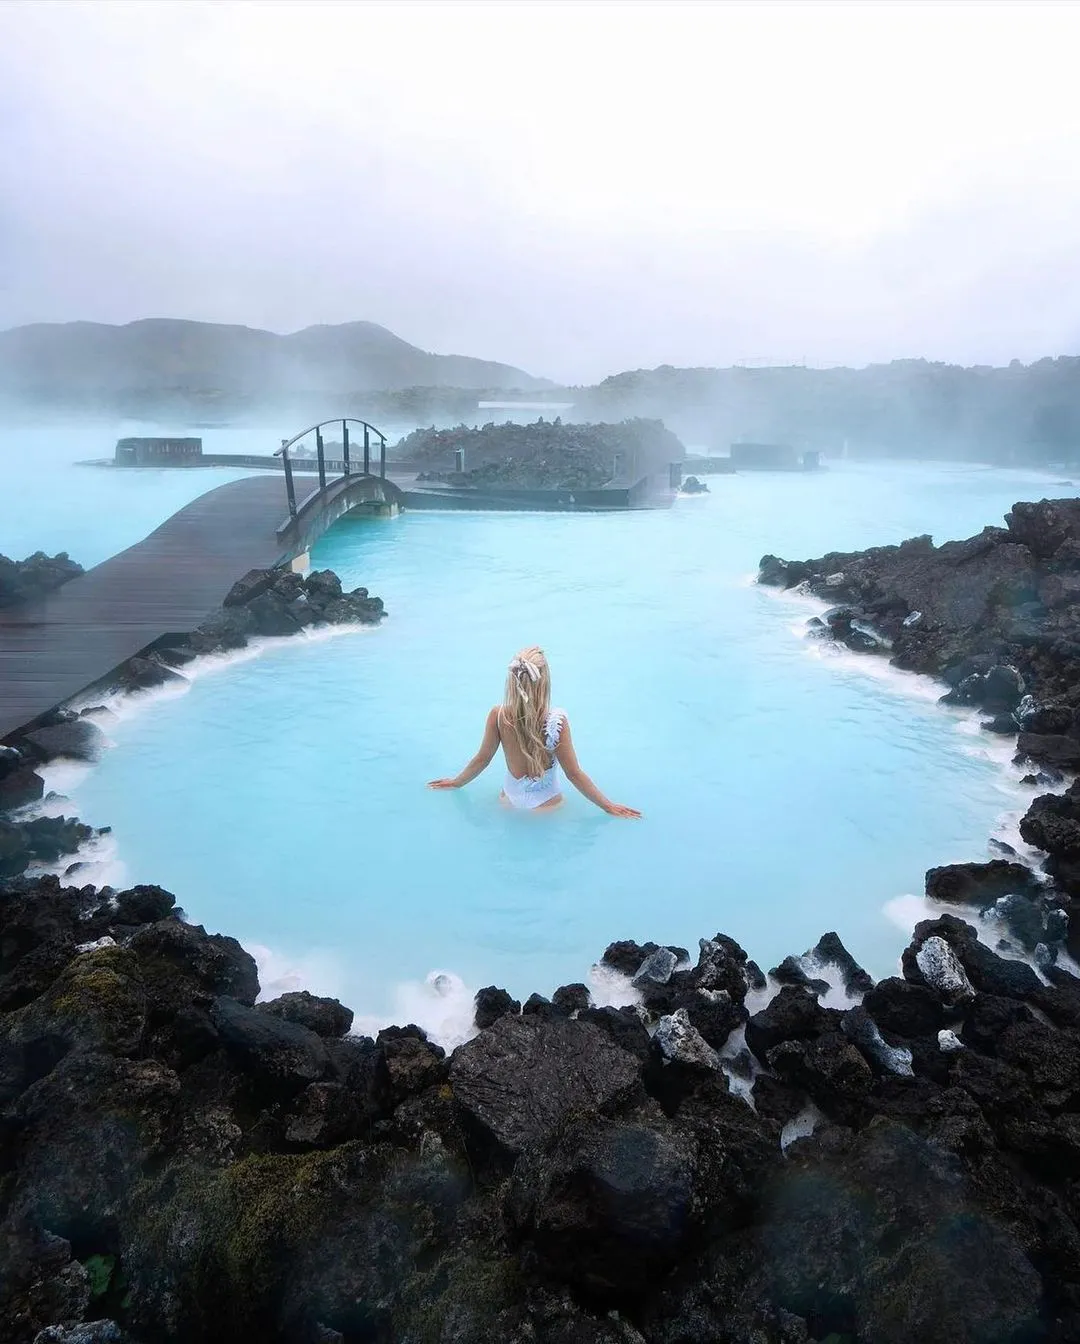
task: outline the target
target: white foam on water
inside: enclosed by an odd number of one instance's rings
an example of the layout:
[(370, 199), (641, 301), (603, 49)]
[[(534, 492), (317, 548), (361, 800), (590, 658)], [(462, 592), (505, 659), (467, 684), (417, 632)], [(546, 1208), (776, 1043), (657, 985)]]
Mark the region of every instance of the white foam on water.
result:
[(817, 1125), (824, 1119), (823, 1115), (813, 1103), (808, 1103), (800, 1113), (784, 1125), (780, 1137), (780, 1150), (785, 1151), (790, 1144), (798, 1139), (809, 1137), (814, 1131)]
[[(97, 887), (111, 887), (120, 891), (128, 885), (126, 869), (120, 857), (115, 838), (111, 832), (101, 836), (95, 835), (73, 853), (62, 855), (56, 864), (48, 865), (33, 865), (28, 875), (56, 875), (61, 885), (79, 888), (90, 885)], [(73, 865), (78, 865), (76, 872), (67, 873)]]
[(642, 995), (633, 985), (629, 977), (598, 961), (588, 971), (587, 982), (593, 1006), (598, 1008), (607, 1007), (619, 1008), (639, 1005), (642, 1001)]
[[(741, 1024), (731, 1032), (721, 1049), (717, 1052), (732, 1095), (737, 1096), (746, 1102), (751, 1108), (756, 1110), (753, 1098), (753, 1087), (757, 1077), (763, 1071), (753, 1053), (748, 1050), (745, 1039), (745, 1024)], [(750, 1061), (750, 1076), (746, 1077), (732, 1066), (732, 1062), (746, 1051)]]
[(255, 960), (260, 982), (260, 1001), (272, 999), (288, 992), (303, 990), (321, 996), (341, 998), (348, 979), (338, 955), (328, 950), (314, 950), (298, 957), (253, 941), (241, 940), (241, 944)]
[(390, 1013), (381, 1015), (359, 1014), (354, 1019), (352, 1034), (376, 1036), (382, 1028), (394, 1025), (414, 1024), (422, 1029), (431, 1041), (449, 1052), (477, 1034), (474, 1019), (476, 990), (466, 986), (463, 980), (453, 972), (437, 970), (430, 972), (423, 982), (401, 982), (394, 989), (395, 1006)]

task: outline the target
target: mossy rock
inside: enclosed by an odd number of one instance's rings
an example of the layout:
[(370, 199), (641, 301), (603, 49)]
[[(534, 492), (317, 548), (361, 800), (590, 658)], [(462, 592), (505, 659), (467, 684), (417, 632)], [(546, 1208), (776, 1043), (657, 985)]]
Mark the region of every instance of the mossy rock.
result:
[(386, 1143), (370, 1147), (357, 1141), (330, 1150), (291, 1155), (252, 1155), (216, 1173), (189, 1162), (143, 1184), (122, 1252), (135, 1303), (130, 1328), (184, 1339), (269, 1338), (300, 1320), (316, 1319), (347, 1334), (388, 1338), (397, 1308), (409, 1319), (425, 1306), (420, 1299), (405, 1301), (419, 1264), (431, 1264), (456, 1243), (455, 1218), (470, 1189), (467, 1177), (444, 1153), (419, 1157)]
[(47, 992), (26, 1010), (33, 1020), (69, 1040), (73, 1048), (104, 1050), (108, 1053), (126, 1055), (137, 1050), (145, 1031), (147, 1000), (138, 959), (124, 947), (103, 947), (80, 954), (65, 968)]

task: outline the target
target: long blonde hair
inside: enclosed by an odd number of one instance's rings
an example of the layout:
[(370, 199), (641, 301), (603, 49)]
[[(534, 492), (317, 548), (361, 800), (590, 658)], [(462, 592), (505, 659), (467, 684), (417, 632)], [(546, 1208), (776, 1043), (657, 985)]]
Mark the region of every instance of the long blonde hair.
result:
[(551, 764), (552, 755), (546, 744), (546, 728), (550, 705), (550, 670), (542, 648), (534, 646), (518, 651), (509, 666), (500, 720), (510, 727), (527, 764), (530, 776), (539, 777), (547, 771)]

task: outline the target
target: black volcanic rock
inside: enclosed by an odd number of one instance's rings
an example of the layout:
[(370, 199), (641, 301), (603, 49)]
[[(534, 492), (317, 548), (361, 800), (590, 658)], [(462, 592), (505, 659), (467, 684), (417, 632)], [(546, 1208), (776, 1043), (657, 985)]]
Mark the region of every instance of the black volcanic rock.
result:
[(65, 551), (51, 557), (39, 551), (21, 561), (16, 561), (0, 554), (0, 608), (12, 606), (44, 596), (84, 572), (82, 567), (70, 559)]
[(746, 1043), (762, 1063), (766, 1063), (770, 1050), (784, 1041), (812, 1039), (825, 1032), (838, 1030), (840, 1014), (834, 1010), (822, 1009), (814, 995), (804, 988), (796, 986), (785, 986), (766, 1006), (748, 1020), (746, 1027)]
[(307, 1028), (285, 1019), (255, 1010), (232, 999), (222, 997), (215, 1000), (211, 1006), (210, 1019), (227, 1048), (238, 1056), (241, 1066), (250, 1072), (258, 1081), (276, 1094), (287, 1096), (322, 1078), (329, 1068), (329, 1058), (321, 1038)]
[(106, 737), (97, 726), (88, 720), (77, 718), (52, 726), (34, 729), (24, 734), (19, 741), (41, 762), (63, 757), (93, 763), (100, 758), (106, 743)]
[(941, 998), (925, 985), (896, 977), (892, 977), (880, 981), (864, 995), (862, 1005), (882, 1030), (906, 1038), (912, 1039), (935, 1035), (944, 1025), (945, 1013)]
[(260, 1011), (307, 1028), (319, 1036), (335, 1038), (347, 1035), (352, 1025), (354, 1013), (335, 999), (315, 996), (306, 991), (286, 993), (275, 999), (259, 1003), (256, 1008)]
[(0, 812), (16, 809), (40, 800), (44, 793), (44, 781), (33, 769), (30, 765), (22, 764), (0, 777)]
[(512, 998), (506, 990), (493, 986), (480, 989), (475, 996), (475, 1025), (480, 1031), (488, 1028), (503, 1015), (521, 1013), (521, 1004)]
[(225, 996), (247, 1006), (254, 1004), (259, 992), (257, 968), (253, 958), (231, 937), (208, 933), (200, 926), (171, 919), (143, 925), (131, 938), (129, 945), (139, 958), (146, 979), (162, 1012), (175, 1011), (180, 1005), (199, 1004), (208, 1007), (215, 998)]
[(983, 863), (954, 864), (929, 870), (926, 874), (926, 894), (930, 899), (949, 904), (968, 904), (986, 908), (999, 898), (1014, 893), (1029, 897), (1040, 894), (1042, 886), (1033, 872), (1022, 864), (999, 859)]
[(451, 1087), (473, 1135), (478, 1157), (485, 1162), (512, 1158), (532, 1145), (547, 1140), (568, 1116), (597, 1111), (640, 1087), (640, 1063), (591, 1023), (561, 1018), (546, 1020), (535, 1016), (501, 1017), (490, 1029), (454, 1052), (450, 1070)]

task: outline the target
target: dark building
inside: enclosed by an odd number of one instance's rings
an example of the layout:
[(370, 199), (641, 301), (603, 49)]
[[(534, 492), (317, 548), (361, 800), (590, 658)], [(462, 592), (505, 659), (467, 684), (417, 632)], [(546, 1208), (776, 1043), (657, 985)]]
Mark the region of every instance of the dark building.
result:
[(199, 460), (202, 456), (202, 438), (149, 438), (131, 437), (117, 440), (115, 458), (116, 465), (142, 466), (163, 465), (176, 465)]

